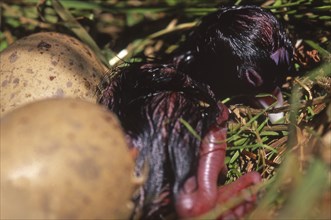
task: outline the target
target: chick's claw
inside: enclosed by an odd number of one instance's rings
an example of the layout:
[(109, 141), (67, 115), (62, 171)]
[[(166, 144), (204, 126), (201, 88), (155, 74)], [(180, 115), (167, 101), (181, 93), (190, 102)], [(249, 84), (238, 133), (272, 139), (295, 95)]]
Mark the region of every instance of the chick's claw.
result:
[(251, 211), (252, 211), (255, 205), (257, 199), (257, 195), (248, 188), (261, 182), (261, 177), (259, 173), (255, 172), (250, 172), (241, 177), (237, 180), (227, 185), (220, 187), (218, 194), (218, 204), (225, 204), (235, 197), (239, 198), (240, 202), (228, 211), (218, 217), (218, 220), (237, 219), (241, 218), (246, 215)]

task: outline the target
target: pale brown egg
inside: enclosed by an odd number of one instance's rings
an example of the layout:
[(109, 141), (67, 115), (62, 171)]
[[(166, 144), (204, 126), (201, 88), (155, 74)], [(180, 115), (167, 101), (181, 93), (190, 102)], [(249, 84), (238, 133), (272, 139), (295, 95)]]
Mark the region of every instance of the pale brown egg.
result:
[(1, 118), (1, 201), (0, 205), (1, 219), (128, 219), (130, 215), (132, 206), (130, 199), (134, 189), (133, 177), (134, 162), (126, 143), (125, 138), (119, 123), (114, 115), (100, 106), (86, 101), (65, 98), (63, 99), (49, 99), (33, 102), (13, 110)]
[(89, 47), (72, 37), (63, 34), (51, 32), (43, 32), (28, 36), (18, 40), (0, 53), (0, 75), (1, 81), (0, 116), (7, 111), (30, 101), (35, 100), (52, 97), (77, 97), (84, 100), (95, 102), (96, 98), (96, 87), (106, 72), (105, 68)]

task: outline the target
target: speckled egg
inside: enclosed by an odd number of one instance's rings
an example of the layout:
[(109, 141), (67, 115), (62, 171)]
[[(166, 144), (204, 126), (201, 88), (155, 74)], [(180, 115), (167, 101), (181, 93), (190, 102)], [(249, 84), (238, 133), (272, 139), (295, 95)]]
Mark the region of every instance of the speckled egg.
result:
[(91, 49), (73, 37), (58, 33), (48, 32), (43, 32), (28, 36), (18, 40), (3, 51), (0, 55), (0, 74), (1, 82), (0, 115), (9, 110), (28, 102), (35, 100), (51, 97), (77, 97), (84, 100), (95, 102), (96, 98), (96, 87), (107, 70), (98, 59)]
[(49, 99), (33, 102), (18, 108), (8, 113), (1, 118), (1, 186), (0, 201), (1, 219), (128, 219), (131, 212), (132, 205), (130, 201), (134, 189), (133, 176), (134, 162), (126, 143), (124, 135), (117, 119), (112, 113), (97, 105), (89, 102), (75, 99), (65, 98), (63, 99)]

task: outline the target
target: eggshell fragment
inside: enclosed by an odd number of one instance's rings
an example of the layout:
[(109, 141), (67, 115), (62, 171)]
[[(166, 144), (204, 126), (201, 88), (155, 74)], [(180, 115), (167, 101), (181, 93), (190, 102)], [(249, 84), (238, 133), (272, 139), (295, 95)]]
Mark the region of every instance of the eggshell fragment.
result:
[(96, 87), (106, 71), (106, 69), (91, 50), (85, 45), (73, 37), (58, 33), (50, 32), (43, 32), (28, 36), (18, 40), (3, 51), (0, 55), (0, 72), (1, 84), (0, 115), (9, 110), (21, 105), (32, 101), (50, 97), (77, 97), (84, 100), (95, 102), (96, 98)]
[(112, 113), (93, 103), (75, 99), (48, 99), (27, 104), (14, 110), (0, 119), (1, 130), (1, 186), (0, 200), (1, 219), (129, 219), (132, 205), (130, 201), (134, 188), (134, 184), (132, 180), (134, 165), (133, 159), (129, 152), (123, 133), (117, 119)]

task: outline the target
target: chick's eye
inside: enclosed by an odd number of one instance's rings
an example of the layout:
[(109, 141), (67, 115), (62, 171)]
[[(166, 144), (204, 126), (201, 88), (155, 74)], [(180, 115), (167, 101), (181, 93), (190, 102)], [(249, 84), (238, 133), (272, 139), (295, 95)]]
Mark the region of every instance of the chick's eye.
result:
[(270, 57), (275, 63), (277, 65), (284, 64), (288, 64), (286, 65), (290, 64), (289, 54), (288, 53), (285, 48), (282, 47), (280, 48), (273, 53)]

